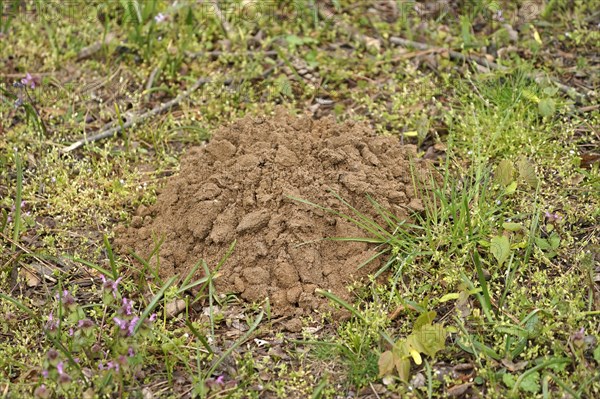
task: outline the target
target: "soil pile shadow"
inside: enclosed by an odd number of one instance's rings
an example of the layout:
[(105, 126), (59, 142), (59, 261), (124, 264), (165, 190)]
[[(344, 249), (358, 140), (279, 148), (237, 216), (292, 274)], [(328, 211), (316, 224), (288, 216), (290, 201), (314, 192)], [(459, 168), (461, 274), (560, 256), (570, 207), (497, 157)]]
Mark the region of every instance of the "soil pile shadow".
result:
[(377, 136), (365, 124), (353, 123), (337, 124), (331, 119), (313, 120), (308, 117), (295, 117), (280, 109), (273, 117), (258, 118), (246, 117), (216, 131), (207, 146), (191, 148), (182, 160), (180, 173), (170, 178), (153, 206), (139, 208), (129, 227), (118, 230), (117, 247), (124, 251), (131, 249), (147, 258), (158, 240), (164, 238), (159, 254), (161, 277), (176, 275), (185, 277), (194, 264), (203, 258), (212, 269), (219, 262), (233, 241), (238, 240), (234, 252), (221, 268), (215, 283), (218, 291), (239, 293), (246, 301), (259, 301), (269, 297), (275, 315), (299, 315), (326, 305), (326, 301), (315, 293), (316, 288), (328, 290), (348, 300), (347, 284), (374, 272), (381, 265), (377, 260), (358, 271), (358, 266), (375, 254), (376, 247), (365, 243), (324, 240), (333, 237), (366, 237), (366, 233), (343, 218), (290, 198), (294, 197), (353, 215), (331, 192), (335, 192), (356, 209), (383, 224), (367, 195), (400, 218), (406, 218), (410, 210), (422, 210), (422, 205), (414, 191), (410, 163), (417, 176), (424, 176), (428, 166), (413, 160), (414, 146), (401, 146), (398, 138)]

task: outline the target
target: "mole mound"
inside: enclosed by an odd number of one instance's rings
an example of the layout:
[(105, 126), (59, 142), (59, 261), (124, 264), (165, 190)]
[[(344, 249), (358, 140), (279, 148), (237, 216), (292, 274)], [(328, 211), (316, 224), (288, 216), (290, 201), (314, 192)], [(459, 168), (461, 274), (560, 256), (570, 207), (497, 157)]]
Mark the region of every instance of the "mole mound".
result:
[(323, 240), (332, 237), (366, 237), (366, 233), (341, 217), (291, 198), (298, 198), (351, 215), (352, 211), (331, 193), (336, 193), (359, 211), (375, 220), (381, 219), (369, 201), (367, 195), (400, 218), (407, 218), (407, 210), (422, 210), (414, 191), (410, 161), (419, 178), (427, 168), (419, 162), (413, 162), (414, 147), (400, 145), (398, 138), (376, 136), (365, 124), (353, 123), (337, 124), (331, 119), (314, 121), (310, 118), (293, 116), (279, 109), (273, 117), (258, 118), (246, 117), (216, 131), (207, 145), (190, 149), (182, 160), (180, 173), (170, 178), (153, 207), (140, 207), (130, 226), (118, 232), (117, 245), (121, 250), (132, 249), (141, 256), (148, 257), (158, 239), (164, 238), (159, 255), (161, 277), (185, 276), (201, 258), (211, 267), (217, 265), (235, 239), (237, 243), (231, 257), (222, 265), (215, 283), (219, 292), (235, 292), (248, 302), (269, 298), (276, 315), (296, 315), (323, 305), (325, 300), (315, 295), (315, 288), (328, 290), (348, 300), (347, 285), (375, 271), (380, 265), (377, 260), (358, 271), (358, 266), (374, 255), (376, 248), (366, 243)]

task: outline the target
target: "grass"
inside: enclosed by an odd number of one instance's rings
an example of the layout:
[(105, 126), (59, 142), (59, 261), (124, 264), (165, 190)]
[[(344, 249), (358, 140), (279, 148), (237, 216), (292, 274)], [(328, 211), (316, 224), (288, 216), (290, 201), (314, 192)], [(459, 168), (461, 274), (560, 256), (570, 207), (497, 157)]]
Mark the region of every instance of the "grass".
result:
[[(531, 80), (533, 71), (574, 86), (598, 90), (596, 8), (589, 2), (549, 1), (529, 20), (514, 2), (499, 2), (505, 22), (518, 31), (516, 41), (486, 2), (464, 1), (459, 8), (419, 14), (406, 4), (395, 12), (364, 3), (332, 1), (333, 18), (316, 11), (312, 2), (286, 2), (267, 10), (255, 3), (218, 2), (227, 21), (195, 2), (131, 1), (59, 6), (36, 2), (5, 1), (9, 13), (0, 22), (3, 79), (0, 84), (0, 312), (0, 396), (5, 397), (133, 397), (144, 388), (157, 396), (234, 397), (298, 397), (331, 398), (352, 393), (417, 397), (444, 397), (462, 390), (487, 397), (597, 397), (600, 391), (599, 298), (596, 276), (599, 250), (600, 182), (597, 154), (600, 113), (595, 103), (576, 104), (548, 79)], [(369, 284), (350, 286), (356, 301), (350, 302), (322, 293), (350, 316), (344, 321), (305, 319), (299, 336), (274, 330), (268, 302), (248, 305), (214, 290), (219, 266), (198, 262), (198, 268), (210, 269), (205, 279), (161, 280), (145, 259), (112, 251), (115, 224), (127, 223), (136, 206), (152, 203), (165, 179), (177, 172), (181, 151), (208, 138), (212, 129), (241, 115), (267, 113), (279, 104), (303, 112), (318, 101), (333, 100), (333, 105), (314, 108), (317, 115), (329, 113), (340, 119), (367, 120), (379, 134), (393, 135), (416, 147), (420, 157), (442, 149), (443, 155), (434, 159), (439, 175), (413, 184), (422, 194), (425, 209), (406, 224), (372, 201), (381, 216), (378, 223), (351, 209), (341, 216), (363, 228), (367, 240), (378, 245), (384, 268)], [(213, 79), (176, 108), (113, 137), (64, 155), (60, 150), (67, 144), (101, 130), (104, 124), (153, 107), (181, 93), (201, 75)], [(488, 50), (507, 70), (490, 71), (448, 59), (443, 53), (420, 53), (387, 44), (391, 34), (480, 56)], [(340, 23), (384, 43), (379, 49), (364, 43)], [(82, 49), (99, 42), (96, 53), (80, 58)], [(179, 300), (186, 304), (178, 315), (168, 313)], [(31, 73), (36, 87), (17, 83)], [(145, 267), (145, 278), (136, 278), (135, 264)], [(300, 71), (312, 68), (313, 81)], [(275, 67), (263, 80), (255, 78)]]

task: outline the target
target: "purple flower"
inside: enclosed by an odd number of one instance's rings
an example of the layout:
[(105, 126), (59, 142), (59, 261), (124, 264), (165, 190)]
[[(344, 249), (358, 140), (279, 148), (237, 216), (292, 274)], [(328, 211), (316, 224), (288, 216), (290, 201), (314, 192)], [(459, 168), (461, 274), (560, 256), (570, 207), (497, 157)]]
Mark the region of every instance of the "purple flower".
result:
[(149, 318), (148, 320), (151, 322), (154, 322), (156, 319), (157, 318), (157, 314), (155, 313), (153, 313)]
[(89, 319), (82, 319), (78, 321), (78, 327), (83, 330), (87, 330), (92, 328), (94, 325), (93, 321)]
[(129, 325), (128, 334), (130, 336), (132, 336), (134, 334), (136, 326), (139, 321), (140, 318), (136, 316), (130, 321)]
[(64, 290), (62, 294), (62, 298), (60, 294), (57, 294), (57, 299), (62, 300), (62, 303), (65, 308), (69, 310), (73, 310), (73, 309), (76, 305), (76, 299), (67, 291), (69, 290)]
[(47, 369), (45, 369), (42, 371), (42, 375), (44, 378), (48, 378), (49, 372)]
[(29, 73), (27, 73), (25, 78), (21, 79), (21, 83), (26, 86), (28, 86), (32, 89), (35, 89), (36, 85), (36, 79)]
[(47, 353), (47, 357), (50, 363), (53, 364), (55, 363), (59, 356), (59, 352), (54, 349), (50, 349)]
[(108, 279), (103, 275), (101, 275), (101, 279), (103, 283), (103, 288), (107, 291), (112, 291), (112, 294), (114, 298), (116, 298), (118, 290), (118, 285), (122, 279), (122, 277), (120, 277), (115, 281)]
[(59, 325), (59, 322), (54, 320), (53, 316), (53, 312), (50, 312), (47, 323), (45, 325), (45, 329), (49, 331), (50, 332), (54, 332), (58, 329)]
[(59, 384), (67, 384), (71, 382), (71, 378), (68, 374), (64, 373), (60, 374), (58, 380)]
[(133, 305), (133, 301), (128, 299), (124, 297), (123, 299), (122, 297), (122, 303), (121, 312), (124, 314), (129, 316), (133, 314), (133, 308), (132, 310)]
[(129, 347), (128, 350), (128, 356), (131, 357), (135, 356), (135, 353), (133, 347)]
[(163, 22), (167, 20), (167, 16), (161, 12), (154, 17), (156, 23), (158, 24)]
[(556, 213), (551, 213), (547, 211), (545, 213), (545, 217), (548, 222), (553, 222), (562, 220), (562, 217)]
[(98, 369), (100, 370), (104, 370), (105, 368), (104, 364), (101, 362), (98, 364)]
[(45, 399), (50, 397), (50, 393), (45, 384), (41, 384), (39, 387), (38, 386), (34, 392), (34, 395), (35, 397)]
[(57, 371), (59, 375), (64, 374), (64, 362), (62, 361), (56, 365)]
[(113, 320), (122, 331), (127, 330), (129, 322), (126, 320), (121, 319), (117, 317), (114, 317)]
[(110, 360), (107, 364), (106, 369), (113, 369), (118, 372), (119, 370), (119, 364), (115, 362), (111, 361)]
[(583, 326), (581, 329), (572, 334), (573, 341), (574, 340), (583, 340), (585, 336), (585, 330)]

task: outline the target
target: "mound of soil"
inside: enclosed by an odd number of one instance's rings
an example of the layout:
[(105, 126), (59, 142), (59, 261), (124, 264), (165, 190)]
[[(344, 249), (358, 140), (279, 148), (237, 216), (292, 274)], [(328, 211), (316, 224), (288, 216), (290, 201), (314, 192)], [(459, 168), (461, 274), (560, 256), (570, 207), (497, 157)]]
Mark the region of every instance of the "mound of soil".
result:
[(378, 214), (368, 200), (367, 194), (402, 219), (412, 210), (421, 210), (422, 206), (414, 191), (410, 162), (419, 176), (427, 166), (413, 159), (414, 147), (400, 145), (398, 138), (376, 136), (367, 125), (356, 123), (337, 124), (331, 119), (313, 120), (308, 117), (297, 117), (278, 109), (273, 117), (258, 118), (246, 117), (216, 131), (208, 144), (190, 149), (182, 159), (180, 173), (170, 178), (153, 206), (139, 208), (129, 227), (120, 229), (116, 242), (121, 251), (130, 249), (147, 258), (158, 239), (165, 237), (159, 253), (161, 277), (176, 275), (185, 277), (194, 264), (203, 258), (211, 268), (217, 265), (233, 241), (238, 240), (233, 253), (222, 266), (215, 285), (219, 291), (238, 293), (246, 301), (260, 301), (269, 297), (275, 315), (298, 315), (325, 305), (326, 301), (315, 293), (316, 288), (329, 290), (348, 300), (347, 285), (375, 271), (380, 265), (377, 260), (358, 271), (358, 266), (375, 253), (375, 246), (364, 243), (323, 240), (332, 237), (366, 237), (366, 233), (338, 216), (291, 198), (299, 198), (352, 215), (352, 211), (331, 193), (333, 191), (362, 213), (378, 221)]

